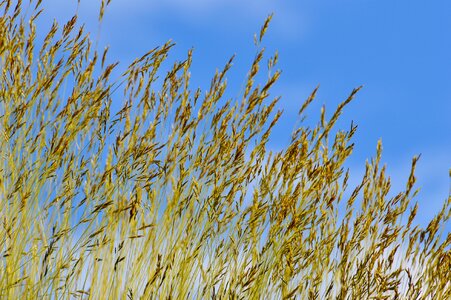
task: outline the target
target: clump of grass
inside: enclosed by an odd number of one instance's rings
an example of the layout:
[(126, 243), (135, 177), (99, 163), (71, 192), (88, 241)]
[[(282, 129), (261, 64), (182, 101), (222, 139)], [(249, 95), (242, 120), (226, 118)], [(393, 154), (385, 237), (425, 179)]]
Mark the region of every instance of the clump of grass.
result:
[[(327, 120), (323, 109), (318, 126), (301, 126), (292, 133), (290, 144), (282, 151), (271, 152), (266, 149), (271, 130), (282, 114), (274, 109), (278, 100), (269, 92), (281, 73), (275, 69), (278, 55), (269, 58), (267, 80), (259, 84), (256, 79), (265, 56), (261, 43), (271, 18), (266, 21), (255, 41), (258, 49), (247, 78), (242, 97), (225, 99), (227, 71), (232, 67), (233, 58), (215, 74), (207, 91), (191, 90), (190, 83), (191, 50), (184, 60), (175, 62), (166, 72), (164, 66), (173, 43), (168, 43), (149, 51), (131, 63), (117, 80), (111, 76), (118, 71), (118, 63), (107, 64), (107, 49), (102, 54), (93, 49), (92, 42), (75, 16), (62, 26), (55, 22), (43, 41), (38, 42), (36, 20), (41, 13), (42, 2), (2, 1), (0, 21), (0, 158), (0, 299), (292, 299), (451, 299), (451, 235), (442, 236), (450, 215), (451, 196), (425, 229), (413, 224), (419, 205), (412, 200), (416, 194), (414, 172), (418, 157), (414, 158), (405, 190), (389, 198), (390, 180), (381, 164), (382, 145), (379, 141), (375, 158), (368, 162), (362, 181), (347, 194), (349, 173), (343, 166), (353, 149), (352, 139), (357, 126), (331, 133), (342, 111), (360, 89), (355, 89)], [(300, 118), (317, 94), (315, 90), (299, 109)], [(109, 1), (102, 1), (100, 20)]]

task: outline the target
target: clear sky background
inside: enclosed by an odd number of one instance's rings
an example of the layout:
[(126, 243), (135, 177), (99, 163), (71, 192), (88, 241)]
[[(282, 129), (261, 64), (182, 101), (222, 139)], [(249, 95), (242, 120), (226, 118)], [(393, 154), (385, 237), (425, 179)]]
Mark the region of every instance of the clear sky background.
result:
[[(363, 89), (345, 111), (338, 126), (347, 130), (352, 119), (359, 127), (354, 139), (355, 150), (347, 165), (351, 170), (352, 178), (359, 179), (363, 174), (366, 159), (374, 156), (378, 138), (382, 139), (384, 151), (382, 159), (392, 180), (393, 193), (401, 191), (408, 178), (412, 156), (422, 154), (417, 169), (417, 187), (422, 188), (417, 198), (420, 203), (420, 222), (432, 217), (450, 193), (450, 182), (448, 171), (451, 166), (451, 0), (424, 1), (412, 0), (325, 0), (321, 1), (283, 0), (112, 0), (99, 33), (96, 23), (100, 1), (82, 0), (80, 10), (82, 21), (87, 22), (94, 38), (99, 37), (99, 48), (110, 44), (110, 61), (121, 60), (123, 68), (136, 57), (172, 38), (177, 45), (172, 53), (172, 59), (184, 59), (188, 50), (194, 48), (192, 76), (192, 87), (207, 87), (216, 68), (222, 68), (231, 55), (237, 54), (234, 66), (228, 76), (230, 94), (239, 96), (247, 72), (256, 52), (252, 39), (269, 13), (275, 14), (263, 44), (270, 53), (279, 50), (279, 68), (284, 72), (272, 94), (282, 96), (279, 107), (285, 111), (279, 125), (274, 132), (269, 147), (279, 150), (287, 145), (300, 105), (317, 85), (321, 86), (315, 103), (307, 113), (313, 125), (319, 118), (320, 107), (324, 104), (330, 115), (339, 103), (344, 100), (355, 87), (364, 85)], [(77, 0), (65, 1), (50, 0), (45, 18), (67, 19), (75, 12)]]

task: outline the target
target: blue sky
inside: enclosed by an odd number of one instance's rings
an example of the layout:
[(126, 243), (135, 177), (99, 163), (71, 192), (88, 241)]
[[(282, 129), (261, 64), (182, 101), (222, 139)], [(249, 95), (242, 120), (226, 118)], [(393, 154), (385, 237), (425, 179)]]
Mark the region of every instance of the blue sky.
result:
[[(230, 94), (238, 96), (246, 74), (256, 51), (252, 39), (269, 13), (275, 14), (263, 44), (270, 54), (278, 49), (282, 76), (272, 94), (282, 96), (279, 107), (284, 110), (283, 118), (274, 132), (270, 145), (274, 149), (280, 149), (286, 145), (296, 120), (296, 111), (317, 84), (321, 86), (315, 103), (307, 113), (312, 124), (318, 120), (320, 108), (324, 103), (329, 114), (356, 87), (363, 84), (364, 88), (347, 108), (338, 126), (347, 129), (352, 119), (359, 127), (354, 140), (357, 144), (348, 164), (356, 180), (363, 174), (365, 159), (374, 156), (377, 140), (381, 137), (384, 147), (383, 160), (392, 179), (393, 192), (401, 191), (408, 177), (412, 156), (422, 153), (417, 169), (418, 185), (421, 189), (417, 199), (420, 203), (420, 218), (431, 218), (449, 194), (450, 184), (448, 173), (451, 163), (451, 2), (443, 0), (430, 1), (362, 0), (321, 1), (217, 0), (112, 0), (99, 33), (96, 23), (98, 1), (82, 1), (80, 10), (83, 21), (87, 22), (95, 37), (100, 35), (99, 46), (110, 45), (110, 59), (127, 62), (171, 38), (177, 45), (172, 53), (172, 59), (183, 59), (189, 49), (194, 48), (193, 87), (207, 87), (216, 68), (221, 68), (233, 53), (237, 55), (234, 66), (228, 77)], [(46, 15), (66, 19), (75, 11), (77, 1), (61, 1), (51, 0)]]

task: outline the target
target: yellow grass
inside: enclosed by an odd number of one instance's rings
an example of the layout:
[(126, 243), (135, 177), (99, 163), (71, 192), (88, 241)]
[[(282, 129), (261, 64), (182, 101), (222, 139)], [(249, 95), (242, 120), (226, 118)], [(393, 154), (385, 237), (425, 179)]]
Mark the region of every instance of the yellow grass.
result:
[[(64, 24), (55, 23), (43, 40), (37, 40), (36, 33), (45, 30), (35, 24), (42, 7), (41, 1), (1, 1), (0, 9), (0, 295), (3, 299), (451, 299), (451, 235), (442, 236), (450, 216), (451, 196), (425, 229), (413, 225), (418, 206), (413, 200), (416, 193), (414, 171), (417, 158), (413, 158), (411, 175), (406, 181), (406, 188), (394, 197), (389, 197), (390, 180), (380, 164), (382, 145), (378, 143), (376, 157), (367, 163), (366, 172), (358, 186), (348, 187), (349, 170), (344, 169), (344, 162), (352, 154), (355, 125), (346, 130), (332, 130), (342, 111), (360, 89), (355, 89), (328, 119), (323, 111), (316, 127), (301, 126), (293, 132), (289, 146), (278, 152), (267, 151), (267, 144), (272, 128), (283, 114), (274, 110), (278, 100), (269, 94), (280, 73), (276, 68), (277, 55), (267, 58), (261, 41), (269, 25), (269, 17), (256, 38), (257, 55), (251, 66), (242, 96), (231, 100), (225, 98), (227, 72), (232, 65), (233, 58), (215, 75), (206, 91), (193, 90), (189, 84), (192, 55), (173, 65), (168, 73), (162, 68), (173, 44), (167, 43), (137, 58), (118, 78), (111, 77), (120, 70), (117, 64), (106, 65), (107, 52), (97, 53), (91, 46), (92, 42), (75, 17)], [(258, 84), (257, 76), (268, 59), (269, 77)], [(300, 107), (299, 118), (315, 97), (316, 89)], [(100, 22), (110, 1), (101, 1)]]

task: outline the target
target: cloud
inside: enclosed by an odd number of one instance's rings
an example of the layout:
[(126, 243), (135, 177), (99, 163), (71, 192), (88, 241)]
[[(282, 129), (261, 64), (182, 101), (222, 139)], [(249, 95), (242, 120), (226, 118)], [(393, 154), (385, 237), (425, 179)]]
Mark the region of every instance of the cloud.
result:
[[(107, 16), (114, 18), (125, 18), (137, 21), (141, 18), (155, 18), (155, 24), (158, 18), (177, 18), (178, 21), (182, 20), (190, 24), (209, 26), (216, 26), (215, 23), (222, 23), (227, 22), (226, 26), (230, 28), (246, 26), (255, 26), (255, 24), (261, 25), (265, 18), (271, 13), (275, 13), (272, 30), (277, 34), (279, 38), (290, 39), (303, 33), (306, 28), (306, 18), (299, 9), (297, 10), (285, 3), (266, 0), (255, 1), (223, 0), (214, 1), (210, 0), (197, 0), (189, 1), (181, 0), (151, 1), (137, 0), (133, 1), (121, 0), (116, 0), (111, 2), (107, 10)], [(88, 5), (84, 4), (85, 10), (93, 10), (93, 4)]]

